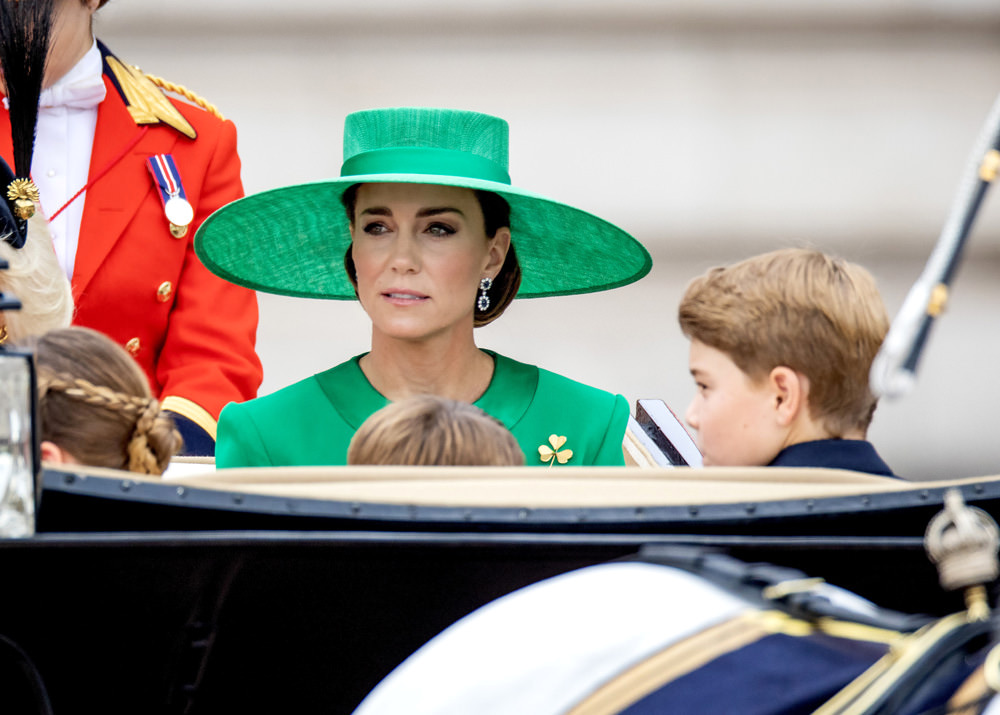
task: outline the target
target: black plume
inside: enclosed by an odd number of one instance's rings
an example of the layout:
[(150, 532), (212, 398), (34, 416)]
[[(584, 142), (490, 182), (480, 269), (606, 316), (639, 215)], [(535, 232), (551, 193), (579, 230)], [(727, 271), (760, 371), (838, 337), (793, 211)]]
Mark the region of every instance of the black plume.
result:
[(39, 100), (50, 40), (54, 0), (0, 0), (0, 67), (3, 73), (9, 105), (15, 174), (19, 177), (28, 177), (30, 173)]

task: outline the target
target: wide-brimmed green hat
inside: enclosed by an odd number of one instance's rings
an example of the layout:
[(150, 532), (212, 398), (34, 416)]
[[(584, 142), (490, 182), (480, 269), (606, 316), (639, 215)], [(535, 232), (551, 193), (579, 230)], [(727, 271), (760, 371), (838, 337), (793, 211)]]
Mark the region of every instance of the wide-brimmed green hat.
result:
[(534, 297), (602, 291), (631, 283), (648, 274), (652, 260), (643, 246), (626, 232), (596, 216), (511, 186), (508, 171), (508, 124), (500, 118), (474, 112), (423, 108), (392, 108), (358, 112), (346, 116), (344, 135), (344, 159), (340, 178), (265, 191), (227, 204), (205, 220), (194, 238), (197, 255), (212, 272), (236, 284), (271, 293), (312, 298), (351, 299), (356, 297), (342, 261), (351, 240), (348, 219), (340, 198), (349, 186), (364, 183), (419, 183), (461, 187), (498, 193), (509, 203), (512, 240), (523, 273), (518, 297)]

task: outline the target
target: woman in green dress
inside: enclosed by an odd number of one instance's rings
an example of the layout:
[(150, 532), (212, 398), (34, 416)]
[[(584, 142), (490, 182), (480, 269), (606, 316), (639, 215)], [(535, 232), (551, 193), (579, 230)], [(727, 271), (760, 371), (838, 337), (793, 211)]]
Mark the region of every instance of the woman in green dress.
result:
[(217, 466), (345, 465), (348, 442), (363, 420), (389, 402), (425, 393), (472, 403), (503, 423), (516, 437), (530, 465), (620, 465), (629, 408), (624, 398), (476, 347), (474, 329), (499, 317), (512, 299), (600, 291), (631, 283), (648, 273), (652, 261), (643, 247), (624, 231), (592, 215), (511, 186), (507, 170), (507, 123), (493, 116), (455, 110), (404, 108), (357, 112), (346, 117), (341, 178), (268, 191), (233, 202), (206, 219), (194, 240), (198, 256), (211, 271), (235, 283), (271, 293), (317, 298), (358, 299), (373, 323), (370, 351), (265, 397), (225, 407), (218, 424)]

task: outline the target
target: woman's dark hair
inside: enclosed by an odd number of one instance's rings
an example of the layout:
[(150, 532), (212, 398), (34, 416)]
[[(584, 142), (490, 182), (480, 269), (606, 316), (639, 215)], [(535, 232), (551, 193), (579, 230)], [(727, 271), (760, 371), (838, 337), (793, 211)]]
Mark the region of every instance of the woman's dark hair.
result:
[[(489, 324), (503, 313), (515, 297), (521, 282), (521, 270), (512, 239), (503, 264), (487, 293), (490, 299), (490, 306), (485, 312), (475, 308), (474, 326), (479, 327)], [(494, 237), (500, 228), (510, 228), (510, 206), (504, 198), (493, 192), (474, 190), (474, 194), (479, 202), (484, 218), (485, 235), (489, 238)], [(342, 194), (341, 199), (349, 221), (353, 225), (359, 184), (353, 184)], [(351, 284), (357, 289), (357, 276), (350, 244), (345, 252), (344, 263)]]

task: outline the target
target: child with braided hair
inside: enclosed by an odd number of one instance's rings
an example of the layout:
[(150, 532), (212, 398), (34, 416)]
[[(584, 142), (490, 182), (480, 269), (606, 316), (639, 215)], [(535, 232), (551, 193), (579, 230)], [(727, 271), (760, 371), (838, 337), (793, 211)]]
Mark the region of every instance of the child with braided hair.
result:
[(41, 452), (43, 460), (54, 463), (80, 464), (126, 470), (142, 474), (162, 475), (172, 457), (182, 447), (182, 439), (169, 414), (162, 412), (159, 401), (152, 396), (148, 382), (142, 370), (124, 349), (99, 332), (80, 326), (46, 332), (35, 344), (39, 391), (38, 419), (41, 432)]

